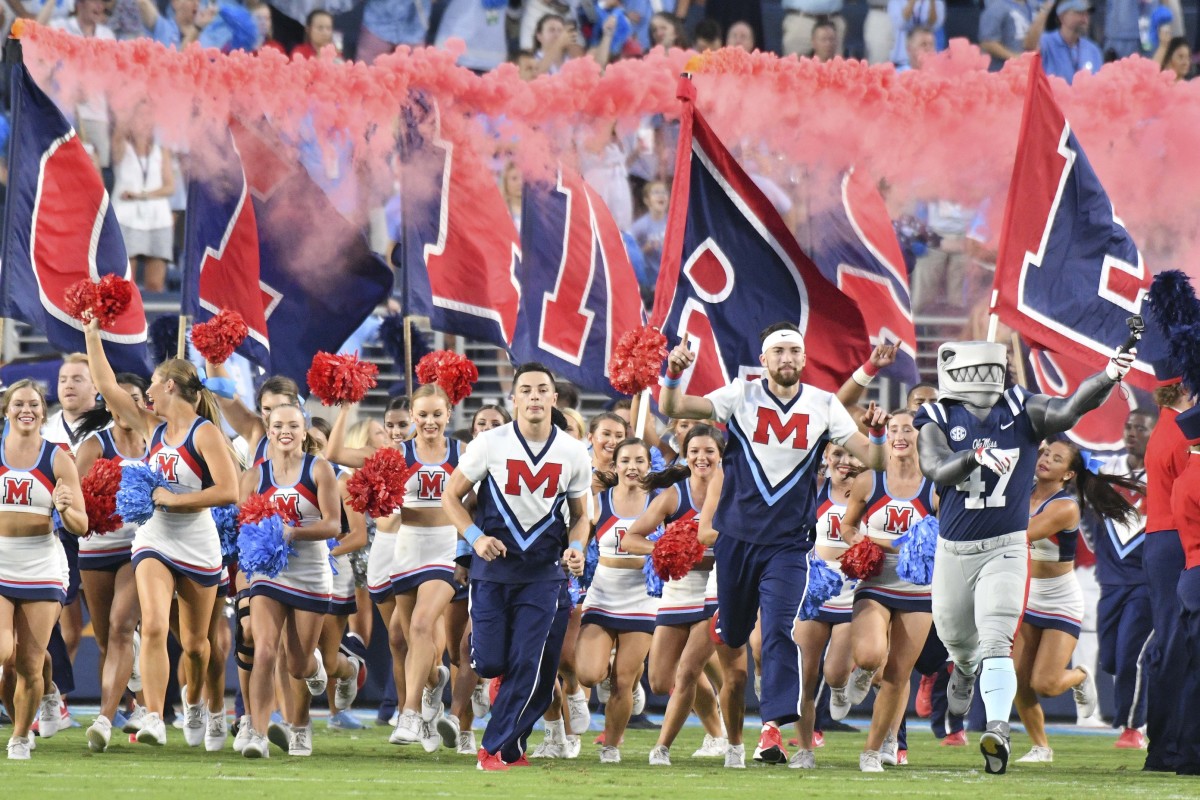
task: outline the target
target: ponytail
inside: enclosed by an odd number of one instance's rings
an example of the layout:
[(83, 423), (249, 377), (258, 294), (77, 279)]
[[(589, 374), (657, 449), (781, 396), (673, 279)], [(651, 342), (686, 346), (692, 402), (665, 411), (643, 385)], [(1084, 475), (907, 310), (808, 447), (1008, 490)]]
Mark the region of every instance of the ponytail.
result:
[(1079, 448), (1071, 442), (1062, 440), (1071, 452), (1070, 469), (1075, 472), (1074, 482), (1082, 510), (1089, 508), (1104, 519), (1124, 522), (1131, 525), (1136, 523), (1139, 517), (1137, 509), (1113, 487), (1120, 487), (1126, 490), (1144, 495), (1146, 491), (1145, 485), (1127, 477), (1099, 474), (1090, 471)]
[(221, 429), (221, 416), (218, 404), (214, 394), (206, 387), (201, 384), (197, 392), (196, 409), (198, 415), (206, 419)]
[(619, 483), (619, 477), (614, 469), (613, 471), (597, 471), (593, 474), (595, 482), (607, 489), (615, 488)]

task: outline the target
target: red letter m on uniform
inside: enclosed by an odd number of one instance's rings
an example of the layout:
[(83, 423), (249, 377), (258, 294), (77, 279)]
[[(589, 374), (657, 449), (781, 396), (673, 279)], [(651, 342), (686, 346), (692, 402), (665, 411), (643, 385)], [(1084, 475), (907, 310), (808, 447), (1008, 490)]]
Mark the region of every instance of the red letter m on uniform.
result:
[(557, 463), (545, 463), (535, 474), (527, 463), (518, 459), (511, 459), (507, 461), (508, 480), (504, 489), (505, 494), (515, 496), (521, 494), (523, 490), (533, 493), (542, 485), (546, 486), (542, 497), (553, 498), (558, 494), (558, 488), (562, 465)]
[(786, 422), (782, 421), (778, 413), (774, 409), (763, 407), (759, 407), (757, 416), (758, 422), (753, 438), (754, 443), (761, 444), (769, 444), (769, 433), (773, 433), (777, 441), (781, 444), (785, 443), (789, 436), (794, 436), (792, 443), (793, 449), (808, 449), (808, 429), (809, 416), (805, 414), (797, 414), (789, 416)]

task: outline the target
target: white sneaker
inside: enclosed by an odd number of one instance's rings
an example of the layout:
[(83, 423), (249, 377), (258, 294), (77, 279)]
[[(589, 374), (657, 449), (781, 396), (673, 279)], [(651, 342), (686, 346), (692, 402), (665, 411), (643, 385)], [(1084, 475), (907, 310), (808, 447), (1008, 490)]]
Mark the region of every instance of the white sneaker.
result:
[(242, 754), (245, 748), (250, 741), (253, 733), (251, 726), (251, 719), (249, 715), (243, 715), (239, 720), (238, 731), (234, 738), (232, 746), (235, 752)]
[(847, 687), (830, 687), (830, 715), (836, 721), (841, 721), (848, 715), (852, 707), (848, 694)]
[(857, 705), (863, 702), (869, 694), (872, 684), (874, 673), (855, 666), (846, 688), (848, 700), (851, 706)]
[(426, 753), (432, 753), (437, 751), (441, 745), (443, 740), (434, 722), (428, 722), (421, 720), (421, 744)]
[(127, 717), (122, 729), (126, 734), (136, 734), (142, 728), (148, 712), (145, 707), (138, 705), (134, 709)]
[(477, 719), (481, 719), (487, 715), (490, 711), (491, 706), (487, 683), (486, 681), (476, 685), (472, 693), (471, 698), (473, 715)]
[(947, 687), (947, 700), (949, 713), (955, 716), (964, 717), (969, 713), (973, 698), (977, 673), (968, 675), (961, 672), (957, 665), (953, 665)]
[(865, 751), (860, 754), (860, 771), (870, 773), (882, 773), (884, 770), (879, 751)]
[(441, 737), (443, 746), (450, 748), (456, 747), (460, 730), (460, 724), (458, 719), (453, 715), (449, 714), (445, 714), (435, 722), (435, 728), (437, 732)]
[(140, 669), (140, 661), (141, 639), (139, 630), (135, 630), (133, 634), (133, 658), (131, 675), (127, 683), (127, 688), (131, 693), (136, 694), (142, 690), (142, 679)]
[(670, 751), (666, 746), (658, 745), (653, 748), (650, 752), (648, 761), (650, 766), (671, 766)]
[(293, 726), (290, 733), (288, 751), (288, 756), (306, 757), (312, 755), (312, 738), (310, 725), (303, 726)]
[(448, 668), (443, 665), (437, 668), (438, 677), (434, 686), (425, 688), (422, 693), (422, 699), (421, 718), (428, 722), (434, 721), (444, 710), (443, 698), (445, 689), (449, 681), (450, 673)]
[(598, 701), (604, 705), (608, 702), (611, 692), (611, 679), (606, 677), (604, 680), (595, 686)]
[(1072, 690), (1077, 709), (1078, 717), (1089, 718), (1095, 714), (1097, 704), (1097, 691), (1095, 681), (1091, 671), (1087, 667), (1080, 665), (1076, 667), (1086, 674), (1084, 681)]
[(726, 751), (724, 768), (745, 769), (745, 753), (744, 744), (734, 745), (731, 744)]
[(564, 753), (564, 758), (571, 760), (577, 759), (581, 753), (582, 741), (581, 735), (568, 734), (565, 738)]
[(166, 744), (167, 736), (166, 727), (159, 713), (148, 712), (145, 717), (141, 728), (136, 735), (136, 741), (140, 743), (161, 746)]
[(210, 752), (219, 752), (223, 749), (228, 738), (228, 725), (224, 711), (215, 713), (209, 712), (204, 741), (205, 751)]
[(317, 666), (316, 672), (310, 677), (305, 678), (308, 690), (312, 697), (320, 697), (326, 693), (328, 681), (328, 675), (323, 663), (321, 651), (317, 650), (314, 653)]
[(728, 748), (728, 739), (721, 737), (714, 737), (706, 733), (701, 747), (692, 754), (691, 758), (701, 758), (720, 757), (724, 756)]
[(1077, 727), (1101, 729), (1108, 729), (1113, 726), (1103, 720), (1098, 713), (1088, 717), (1083, 717), (1077, 716), (1076, 723)]
[(898, 744), (896, 736), (889, 733), (886, 737), (880, 748), (879, 753), (882, 764), (889, 766), (897, 766), (898, 762), (897, 752), (898, 748)]
[(270, 753), (269, 742), (265, 736), (254, 731), (250, 731), (249, 739), (241, 752), (243, 757), (251, 759), (270, 758)]
[[(182, 729), (185, 741), (189, 747), (197, 747), (204, 743), (207, 720), (207, 709), (203, 702), (191, 705), (184, 701), (184, 717)], [(182, 688), (181, 696), (186, 696), (186, 687)]]
[(55, 689), (42, 696), (39, 706), (37, 719), (38, 729), (38, 735), (42, 738), (47, 739), (52, 737), (58, 732), (61, 716), (60, 710), (61, 696), (59, 690)]
[(644, 712), (646, 701), (646, 696), (644, 690), (639, 680), (635, 685), (632, 692), (632, 702), (633, 700), (632, 714), (637, 715)]
[(1038, 746), (1034, 745), (1026, 755), (1017, 760), (1018, 763), (1053, 763), (1053, 750), (1048, 747)]
[(354, 669), (354, 674), (349, 678), (340, 678), (336, 680), (335, 685), (334, 703), (336, 712), (350, 709), (357, 696), (358, 690), (358, 677), (362, 662), (357, 656), (350, 655), (346, 657)]
[(400, 715), (393, 732), (389, 738), (389, 743), (400, 745), (416, 743), (421, 740), (422, 732), (422, 721), (419, 713), (409, 710), (404, 710)]
[(456, 752), (463, 755), (476, 756), (477, 752), (476, 740), (474, 731), (460, 731), (457, 740)]
[(788, 767), (795, 769), (815, 769), (815, 753), (811, 750), (798, 749), (788, 761)]
[(31, 742), (32, 736), (20, 737), (15, 736), (10, 738), (7, 744), (7, 758), (10, 760), (30, 760), (32, 747)]
[(549, 738), (546, 738), (531, 752), (527, 755), (531, 759), (559, 759), (565, 757), (565, 747), (563, 743), (553, 741)]
[(268, 742), (278, 747), (285, 752), (290, 751), (291, 741), (291, 727), (289, 723), (285, 722), (270, 722), (268, 728), (266, 735)]
[(591, 714), (588, 704), (587, 694), (580, 688), (576, 693), (567, 695), (567, 729), (570, 734), (584, 734), (590, 726), (591, 720)]
[(110, 741), (112, 728), (111, 720), (103, 715), (99, 715), (87, 730), (86, 735), (89, 750), (93, 752), (102, 753), (106, 751)]
[(604, 764), (619, 764), (621, 760), (620, 750), (615, 746), (605, 745), (600, 747), (599, 756), (599, 763)]

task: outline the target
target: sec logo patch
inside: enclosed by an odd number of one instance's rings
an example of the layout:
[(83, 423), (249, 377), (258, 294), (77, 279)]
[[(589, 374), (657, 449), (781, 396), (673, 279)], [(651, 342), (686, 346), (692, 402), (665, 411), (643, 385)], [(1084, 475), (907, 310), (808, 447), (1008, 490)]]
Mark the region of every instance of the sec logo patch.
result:
[(953, 441), (960, 442), (966, 438), (967, 432), (963, 426), (955, 426), (950, 432), (950, 436)]

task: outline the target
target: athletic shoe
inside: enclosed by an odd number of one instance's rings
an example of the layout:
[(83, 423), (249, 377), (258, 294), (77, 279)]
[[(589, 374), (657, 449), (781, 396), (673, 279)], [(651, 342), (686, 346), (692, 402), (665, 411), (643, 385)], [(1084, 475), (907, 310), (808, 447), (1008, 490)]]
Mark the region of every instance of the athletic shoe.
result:
[(605, 679), (595, 686), (598, 701), (603, 704), (607, 703), (609, 699), (611, 691), (611, 679), (606, 677)]
[(426, 753), (433, 753), (437, 751), (442, 744), (443, 740), (434, 722), (421, 721), (421, 744)]
[(895, 735), (889, 733), (880, 747), (879, 751), (881, 763), (887, 766), (898, 766), (898, 757), (897, 753), (898, 747), (897, 739)]
[(144, 718), (142, 726), (136, 734), (136, 741), (140, 743), (161, 746), (166, 744), (167, 736), (166, 726), (161, 717), (158, 713), (148, 712)]
[(874, 672), (855, 667), (846, 688), (847, 692), (847, 699), (852, 707), (863, 702), (871, 691)]
[(850, 733), (856, 733), (859, 729), (842, 721), (835, 720), (831, 720), (825, 722), (822, 726), (822, 731), (825, 733), (837, 732)]
[[(128, 719), (124, 713), (124, 712), (119, 709), (114, 715), (111, 721), (113, 728), (120, 730), (127, 724)], [(4, 725), (3, 720), (0, 720), (0, 726)]]
[(954, 733), (951, 733), (942, 739), (941, 746), (946, 747), (952, 747), (965, 746), (969, 743), (965, 729)]
[(872, 773), (880, 773), (884, 772), (880, 751), (863, 751), (860, 755), (860, 760), (859, 764), (861, 772)]
[(714, 758), (724, 756), (728, 748), (728, 739), (720, 737), (714, 737), (706, 733), (704, 737), (702, 745), (692, 754), (691, 758)]
[(270, 758), (270, 749), (267, 737), (250, 729), (248, 740), (241, 752), (244, 757), (249, 759)]
[(251, 719), (249, 715), (243, 715), (239, 720), (237, 732), (233, 740), (232, 746), (234, 751), (241, 755), (254, 734), (251, 727)]
[(591, 722), (591, 714), (588, 704), (587, 694), (580, 688), (576, 693), (567, 695), (567, 732), (573, 734), (584, 734), (588, 729)]
[(1147, 738), (1137, 729), (1125, 727), (1115, 744), (1115, 748), (1126, 749), (1147, 749)]
[(795, 769), (812, 769), (816, 768), (814, 751), (801, 749), (796, 751), (788, 761), (788, 767)]
[(420, 741), (422, 732), (422, 721), (419, 713), (405, 709), (398, 719), (395, 729), (389, 738), (389, 743), (400, 745), (412, 744)]
[[(183, 703), (184, 713), (181, 727), (185, 741), (189, 747), (198, 747), (203, 743), (205, 734), (207, 710), (203, 702), (191, 705), (184, 699)], [(187, 685), (181, 687), (181, 697), (186, 699)]]
[(1085, 674), (1084, 681), (1072, 689), (1079, 717), (1090, 718), (1095, 714), (1097, 703), (1097, 689), (1091, 670), (1084, 666), (1080, 665), (1076, 667)]
[(74, 720), (69, 711), (65, 698), (60, 700), (60, 717), (58, 729), (60, 731), (72, 728), (78, 728), (83, 726), (80, 723)]
[(666, 746), (658, 745), (653, 748), (649, 754), (648, 762), (650, 766), (671, 766), (670, 751)]
[(571, 760), (577, 759), (581, 752), (582, 740), (580, 735), (568, 734), (566, 737), (566, 742), (564, 746), (564, 758)]
[(646, 694), (639, 680), (635, 685), (632, 692), (632, 700), (633, 704), (632, 711), (633, 716), (639, 715), (644, 712), (646, 701)]
[[(823, 732), (819, 731), (814, 731), (812, 739), (813, 750), (821, 748), (825, 746), (825, 741)], [(799, 746), (798, 740), (796, 746)]]
[(352, 705), (358, 694), (360, 676), (364, 677), (365, 664), (356, 656), (350, 655), (346, 657), (356, 672), (349, 678), (340, 678), (336, 680), (335, 687), (334, 701), (335, 711), (341, 711), (348, 710)]
[(34, 724), (36, 733), (42, 738), (51, 738), (58, 732), (61, 715), (60, 711), (61, 697), (56, 688), (42, 697), (39, 706), (37, 718)]
[(839, 721), (845, 718), (849, 713), (853, 705), (849, 700), (847, 687), (830, 687), (830, 715), (834, 720)]
[(565, 757), (565, 744), (552, 741), (547, 737), (529, 754), (529, 758), (540, 759), (557, 759)]
[(113, 724), (105, 715), (99, 715), (87, 730), (86, 735), (89, 750), (93, 752), (102, 753), (106, 751), (110, 741)]
[(491, 702), (488, 691), (488, 682), (483, 682), (477, 684), (472, 693), (471, 699), (473, 715), (477, 719), (482, 719), (490, 712)]
[(1108, 729), (1113, 727), (1101, 717), (1099, 711), (1088, 717), (1077, 716), (1075, 725), (1078, 727), (1098, 729)]
[(735, 745), (730, 744), (726, 751), (724, 768), (745, 769), (745, 752), (743, 744)]
[(1003, 721), (990, 721), (980, 739), (980, 748), (985, 760), (985, 771), (989, 774), (1005, 774), (1010, 751), (1010, 727), (1008, 723)]
[(443, 696), (450, 677), (450, 670), (442, 664), (437, 669), (437, 681), (433, 687), (426, 687), (422, 693), (422, 702), (421, 715), (422, 719), (428, 722), (434, 722), (444, 711)]
[(289, 751), (291, 743), (291, 726), (285, 722), (270, 721), (266, 736), (268, 741), (286, 752)]
[(455, 748), (457, 744), (460, 727), (459, 720), (453, 715), (449, 714), (445, 714), (436, 721), (435, 726), (437, 732), (441, 737), (443, 745), (448, 748)]
[(142, 690), (142, 679), (140, 671), (140, 662), (141, 639), (139, 630), (135, 630), (133, 634), (133, 659), (131, 675), (127, 684), (127, 688), (131, 693), (136, 694)]
[(955, 716), (964, 717), (969, 713), (974, 693), (976, 678), (976, 673), (968, 675), (961, 672), (957, 665), (953, 665), (948, 683), (947, 690), (948, 712)]
[(604, 764), (619, 764), (622, 759), (618, 747), (605, 745), (600, 748), (599, 755), (599, 763)]
[(228, 738), (228, 725), (224, 711), (219, 712), (209, 712), (204, 741), (205, 751), (210, 752), (219, 752), (223, 749)]
[(10, 760), (31, 760), (32, 745), (31, 744), (33, 736), (19, 737), (14, 736), (9, 739), (7, 746), (7, 758)]
[(764, 723), (758, 743), (753, 755), (753, 760), (765, 763), (778, 764), (784, 764), (788, 762), (788, 754), (783, 744), (778, 726)]
[(457, 740), (456, 753), (464, 755), (471, 755), (477, 752), (475, 735), (473, 731), (460, 731)]
[(627, 724), (627, 729), (632, 730), (657, 730), (661, 727), (653, 721), (644, 713), (632, 714)]
[(498, 753), (490, 754), (481, 748), (477, 754), (477, 769), (484, 771), (507, 771), (510, 767), (502, 761)]
[(907, 766), (909, 762), (908, 761), (908, 751), (905, 749), (901, 749), (897, 751), (897, 766)]
[[(330, 715), (327, 725), (329, 729), (338, 730), (360, 730), (366, 727), (349, 709), (345, 709)], [(470, 752), (475, 753), (474, 748)]]
[(1017, 763), (1053, 763), (1053, 750), (1048, 747), (1038, 746), (1034, 745), (1031, 749), (1025, 756), (1017, 759)]
[(289, 739), (288, 752), (288, 756), (306, 757), (312, 755), (312, 742), (311, 729), (309, 725), (292, 727)]
[(321, 652), (317, 649), (314, 653), (317, 665), (317, 669), (313, 676), (305, 678), (309, 693), (313, 697), (321, 697), (326, 693), (328, 680), (328, 675), (323, 663)]
[(915, 710), (918, 717), (923, 718), (929, 718), (932, 714), (932, 694), (936, 678), (936, 675), (922, 675), (915, 701)]
[(510, 767), (531, 767), (532, 765), (524, 753), (514, 762), (504, 762)]
[(122, 727), (122, 731), (128, 734), (134, 734), (141, 730), (148, 712), (145, 707), (138, 705), (134, 709), (127, 717)]

